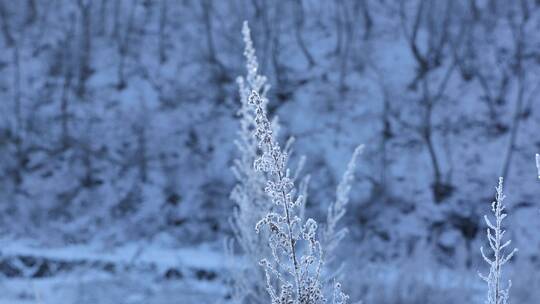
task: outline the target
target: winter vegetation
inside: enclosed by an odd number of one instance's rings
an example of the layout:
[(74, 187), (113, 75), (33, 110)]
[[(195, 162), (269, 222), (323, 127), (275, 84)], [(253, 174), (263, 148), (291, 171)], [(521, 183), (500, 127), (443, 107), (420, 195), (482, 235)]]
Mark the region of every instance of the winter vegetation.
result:
[(487, 215), (484, 218), (487, 225), (487, 237), (492, 254), (488, 257), (481, 246), (482, 257), (488, 264), (490, 268), (488, 275), (479, 275), (488, 285), (488, 293), (486, 301), (487, 304), (504, 304), (508, 303), (511, 281), (509, 281), (507, 288), (503, 287), (502, 274), (502, 268), (514, 255), (518, 250), (514, 248), (510, 253), (505, 253), (505, 248), (511, 244), (511, 240), (503, 241), (503, 237), (506, 231), (502, 227), (502, 222), (507, 216), (505, 211), (506, 207), (504, 203), (505, 196), (503, 192), (503, 178), (499, 178), (499, 182), (496, 188), (496, 198), (492, 205), (492, 209), (495, 218), (494, 225)]
[[(335, 0), (227, 0), (54, 0), (0, 0), (0, 239), (0, 304), (107, 304), (221, 303), (226, 304), (317, 304), (321, 303), (424, 304), (538, 304), (540, 293), (540, 241), (539, 232), (540, 126), (539, 82), (540, 68), (540, 2), (535, 0)], [(493, 200), (491, 181), (501, 175)], [(512, 200), (506, 205), (502, 181)]]
[[(297, 191), (294, 184), (297, 176), (292, 176), (288, 164), (288, 149), (283, 151), (276, 138), (276, 126), (271, 124), (267, 115), (266, 78), (258, 74), (258, 65), (247, 22), (244, 22), (242, 32), (244, 37), (247, 74), (247, 87), (243, 78), (238, 79), (241, 104), (241, 130), (239, 134), (242, 142), (237, 144), (243, 157), (236, 161), (234, 168), (239, 183), (234, 189), (231, 197), (236, 201), (237, 207), (232, 219), (233, 230), (237, 241), (241, 246), (246, 257), (259, 257), (264, 271), (265, 279), (261, 280), (256, 271), (249, 273), (240, 268), (240, 274), (233, 278), (233, 299), (239, 303), (254, 301), (261, 296), (256, 280), (252, 283), (246, 282), (246, 274), (250, 279), (259, 278), (260, 282), (266, 281), (266, 287), (271, 303), (323, 303), (327, 301), (323, 291), (322, 274), (324, 262), (323, 255), (323, 248), (317, 239), (317, 222), (310, 218), (303, 223), (302, 214), (305, 198), (302, 191), (295, 197)], [(338, 187), (336, 202), (329, 207), (327, 227), (325, 235), (328, 245), (324, 247), (328, 254), (332, 254), (337, 244), (344, 236), (346, 230), (335, 231), (338, 222), (345, 213), (356, 161), (360, 148), (357, 148)], [(341, 285), (334, 280), (332, 298), (333, 303), (345, 304), (349, 297), (341, 291)], [(249, 229), (255, 227), (256, 234), (261, 234), (262, 225), (268, 228), (264, 237), (255, 238)], [(268, 198), (260, 197), (263, 188)], [(270, 254), (265, 254), (264, 247), (270, 248)], [(253, 215), (260, 217), (255, 225)], [(268, 239), (268, 244), (262, 244), (261, 239)], [(301, 246), (300, 241), (305, 241), (307, 245)], [(278, 286), (279, 290), (275, 290), (273, 286)], [(278, 208), (279, 214), (273, 210)], [(263, 153), (258, 156), (257, 151)]]
[[(266, 103), (256, 91), (252, 91), (249, 97), (249, 103), (255, 107), (255, 132), (262, 154), (254, 162), (255, 170), (267, 173), (267, 179), (265, 191), (275, 205), (282, 210), (281, 213), (271, 212), (266, 214), (254, 227), (258, 234), (262, 226), (266, 226), (269, 231), (269, 246), (272, 252), (273, 263), (265, 259), (260, 260), (260, 265), (264, 268), (267, 281), (267, 288), (272, 303), (322, 303), (327, 302), (323, 294), (320, 280), (323, 261), (321, 245), (317, 239), (317, 222), (310, 218), (304, 224), (295, 211), (302, 203), (303, 197), (299, 196), (295, 198), (295, 187), (287, 167), (288, 155), (284, 153), (274, 137), (270, 123), (263, 107)], [(298, 248), (301, 240), (306, 242), (306, 254), (301, 255)], [(279, 286), (279, 291), (274, 290), (271, 276), (275, 276)], [(277, 268), (284, 269), (281, 273)], [(290, 280), (285, 276), (291, 276)]]

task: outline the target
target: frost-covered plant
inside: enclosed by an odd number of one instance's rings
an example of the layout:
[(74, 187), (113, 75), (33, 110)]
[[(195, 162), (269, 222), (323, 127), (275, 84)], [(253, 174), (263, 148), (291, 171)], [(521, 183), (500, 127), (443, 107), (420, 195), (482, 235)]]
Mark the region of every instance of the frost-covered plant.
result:
[(506, 255), (504, 249), (511, 244), (511, 239), (503, 243), (503, 239), (505, 231), (502, 227), (502, 221), (508, 216), (504, 211), (506, 208), (503, 202), (505, 198), (503, 191), (503, 178), (500, 176), (498, 185), (496, 188), (496, 198), (492, 205), (492, 209), (495, 219), (494, 225), (487, 215), (483, 216), (487, 225), (487, 236), (490, 247), (493, 252), (491, 257), (486, 256), (482, 246), (481, 253), (483, 258), (490, 265), (490, 270), (487, 276), (479, 273), (480, 277), (488, 284), (488, 292), (485, 304), (508, 304), (509, 292), (511, 285), (511, 281), (508, 282), (508, 285), (505, 289), (502, 285), (502, 268), (513, 256), (518, 250), (514, 248), (511, 252)]
[[(317, 238), (317, 222), (309, 217), (302, 225), (303, 220), (298, 216), (298, 209), (303, 203), (303, 197), (296, 194), (293, 178), (287, 166), (288, 154), (282, 150), (273, 132), (264, 105), (268, 102), (258, 92), (252, 91), (249, 98), (249, 102), (255, 109), (255, 134), (262, 154), (254, 162), (255, 169), (266, 173), (267, 180), (265, 191), (278, 209), (274, 212), (270, 212), (259, 221), (256, 226), (256, 232), (260, 233), (262, 227), (267, 227), (270, 234), (269, 243), (272, 252), (273, 264), (266, 259), (262, 259), (260, 263), (265, 270), (267, 282), (267, 290), (273, 304), (317, 304), (326, 302), (321, 283), (321, 271), (323, 264), (323, 257), (321, 245)], [(339, 290), (337, 300), (346, 303), (346, 296)], [(277, 281), (278, 289), (273, 285), (272, 277)], [(335, 289), (339, 289), (338, 284)]]
[[(266, 180), (262, 172), (255, 171), (253, 164), (257, 156), (258, 142), (252, 135), (255, 125), (254, 113), (247, 100), (252, 90), (258, 92), (266, 99), (266, 94), (270, 87), (265, 76), (259, 74), (258, 62), (247, 22), (245, 22), (242, 29), (243, 38), (245, 45), (244, 55), (246, 59), (247, 76), (237, 78), (241, 105), (238, 115), (240, 119), (239, 139), (235, 141), (240, 157), (234, 161), (232, 169), (237, 181), (230, 196), (235, 205), (230, 221), (234, 238), (227, 241), (226, 248), (230, 261), (232, 290), (231, 297), (235, 303), (266, 303), (265, 279), (263, 269), (249, 267), (244, 264), (235, 263), (234, 254), (234, 246), (238, 245), (244, 257), (249, 261), (248, 265), (253, 265), (263, 256), (271, 256), (267, 243), (267, 234), (254, 234), (253, 229), (258, 221), (266, 214), (272, 211), (273, 207), (264, 191)], [(295, 181), (299, 176), (306, 158), (301, 157), (294, 176)], [(309, 176), (302, 180), (299, 188), (301, 193), (306, 193)], [(279, 127), (277, 119), (273, 119), (271, 127), (274, 133), (278, 133)], [(290, 154), (294, 139), (290, 138), (287, 142), (285, 149)], [(266, 104), (261, 106), (266, 110)]]
[(341, 241), (346, 235), (349, 232), (347, 228), (338, 229), (338, 223), (346, 213), (346, 207), (349, 202), (349, 194), (351, 189), (351, 185), (354, 180), (354, 175), (356, 167), (356, 160), (363, 149), (363, 145), (359, 145), (354, 151), (340, 182), (337, 187), (336, 192), (336, 200), (328, 207), (326, 223), (325, 229), (323, 230), (321, 238), (326, 258), (325, 259), (327, 263), (330, 263), (336, 249)]
[[(297, 209), (302, 203), (303, 197), (295, 195), (294, 183), (287, 165), (288, 155), (283, 152), (274, 135), (264, 106), (267, 102), (258, 92), (252, 91), (249, 98), (250, 104), (254, 106), (256, 128), (254, 134), (258, 140), (262, 155), (255, 160), (254, 165), (255, 169), (266, 173), (267, 179), (265, 191), (277, 208), (282, 208), (276, 212), (270, 212), (259, 221), (255, 227), (258, 234), (263, 226), (267, 227), (270, 234), (269, 243), (276, 268), (266, 259), (262, 259), (260, 263), (266, 272), (267, 282), (267, 289), (273, 304), (307, 304), (324, 303), (326, 300), (323, 294), (320, 279), (321, 268), (323, 264), (321, 244), (317, 239), (317, 222), (310, 218), (302, 226), (302, 220), (297, 215)], [(272, 285), (272, 275), (276, 278), (279, 285), (278, 290)], [(306, 248), (301, 248), (299, 243), (305, 240)], [(303, 249), (303, 256), (298, 252)]]
[[(240, 139), (237, 143), (241, 156), (234, 164), (233, 170), (238, 182), (231, 195), (237, 206), (231, 219), (235, 239), (248, 258), (259, 257), (264, 279), (259, 281), (264, 284), (273, 304), (317, 304), (326, 302), (321, 282), (321, 271), (324, 263), (322, 246), (317, 237), (317, 222), (311, 218), (304, 221), (304, 213), (309, 177), (307, 175), (299, 184), (298, 190), (294, 187), (305, 159), (301, 158), (295, 173), (292, 173), (287, 164), (293, 140), (289, 140), (282, 150), (277, 140), (278, 125), (268, 119), (266, 106), (268, 102), (266, 95), (269, 87), (266, 83), (266, 78), (258, 74), (258, 66), (249, 29), (245, 21), (242, 31), (245, 44), (244, 54), (247, 61), (247, 77), (238, 79), (242, 107), (239, 112), (241, 119)], [(347, 230), (337, 230), (337, 223), (344, 215), (351, 183), (354, 176), (354, 163), (361, 149), (357, 149), (337, 190), (337, 198), (329, 210), (327, 232), (328, 242), (332, 252), (345, 234)], [(259, 302), (257, 276), (253, 276), (253, 269), (247, 269), (236, 273), (234, 280), (233, 300), (237, 303), (248, 303)], [(334, 282), (332, 298), (335, 304), (345, 304), (349, 297), (341, 291), (341, 285)], [(268, 244), (261, 246), (261, 236)], [(253, 226), (258, 234), (253, 234)], [(337, 242), (329, 238), (338, 238)], [(253, 225), (256, 216), (258, 221)]]

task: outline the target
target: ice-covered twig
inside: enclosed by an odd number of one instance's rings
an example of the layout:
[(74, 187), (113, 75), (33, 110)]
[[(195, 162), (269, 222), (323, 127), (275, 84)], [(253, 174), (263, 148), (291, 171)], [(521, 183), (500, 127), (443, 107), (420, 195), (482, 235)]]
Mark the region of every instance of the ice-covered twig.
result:
[(488, 257), (484, 251), (483, 247), (481, 247), (481, 252), (483, 259), (490, 265), (490, 270), (488, 276), (479, 273), (480, 277), (488, 284), (488, 292), (485, 304), (508, 304), (509, 292), (511, 286), (511, 281), (508, 282), (508, 286), (505, 289), (502, 285), (502, 268), (513, 256), (518, 250), (514, 248), (511, 252), (506, 255), (504, 249), (511, 244), (511, 239), (503, 243), (503, 238), (505, 231), (502, 227), (502, 221), (508, 216), (505, 212), (506, 207), (503, 203), (505, 196), (503, 192), (503, 178), (500, 176), (498, 185), (496, 188), (496, 198), (492, 205), (492, 209), (495, 219), (495, 224), (490, 220), (487, 215), (483, 216), (487, 225), (487, 236), (490, 247), (492, 251), (492, 256)]

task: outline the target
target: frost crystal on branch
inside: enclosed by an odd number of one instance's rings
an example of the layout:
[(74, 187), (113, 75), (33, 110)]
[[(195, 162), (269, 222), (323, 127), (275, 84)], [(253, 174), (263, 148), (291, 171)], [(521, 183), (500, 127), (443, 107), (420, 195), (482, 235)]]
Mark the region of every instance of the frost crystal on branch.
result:
[(483, 216), (487, 225), (487, 236), (490, 247), (493, 253), (489, 258), (485, 253), (483, 247), (481, 247), (481, 253), (483, 258), (490, 265), (490, 270), (487, 276), (479, 273), (480, 277), (488, 284), (488, 294), (485, 304), (508, 304), (509, 292), (511, 285), (511, 280), (505, 289), (502, 285), (502, 268), (513, 256), (518, 250), (514, 248), (511, 252), (506, 255), (504, 249), (511, 244), (511, 239), (503, 243), (503, 238), (505, 231), (502, 227), (502, 222), (508, 215), (504, 212), (506, 208), (503, 203), (505, 196), (503, 193), (503, 179), (502, 176), (496, 189), (496, 198), (492, 205), (492, 209), (495, 219), (494, 225), (487, 215)]

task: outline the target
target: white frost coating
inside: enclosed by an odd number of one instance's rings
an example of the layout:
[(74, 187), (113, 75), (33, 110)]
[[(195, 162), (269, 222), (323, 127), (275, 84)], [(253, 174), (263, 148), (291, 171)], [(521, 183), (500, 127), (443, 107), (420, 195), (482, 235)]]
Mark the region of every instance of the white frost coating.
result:
[(508, 282), (508, 285), (505, 289), (502, 285), (502, 268), (513, 256), (518, 250), (514, 248), (509, 254), (504, 254), (504, 249), (511, 244), (511, 240), (501, 243), (505, 232), (502, 227), (502, 221), (508, 216), (504, 211), (506, 208), (503, 203), (505, 196), (503, 193), (503, 178), (500, 176), (498, 185), (496, 189), (496, 199), (492, 204), (492, 208), (495, 218), (495, 225), (490, 221), (487, 215), (483, 216), (488, 227), (487, 232), (488, 241), (493, 254), (491, 258), (486, 255), (481, 246), (481, 252), (484, 259), (490, 266), (490, 270), (487, 276), (479, 273), (480, 277), (488, 284), (488, 292), (485, 304), (508, 304), (509, 292), (511, 285), (511, 281)]

